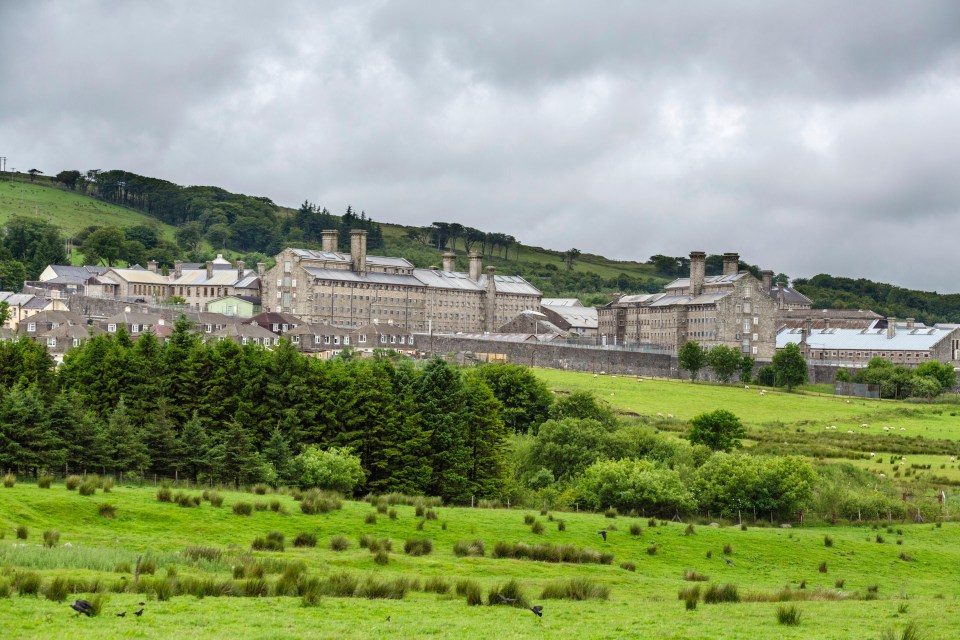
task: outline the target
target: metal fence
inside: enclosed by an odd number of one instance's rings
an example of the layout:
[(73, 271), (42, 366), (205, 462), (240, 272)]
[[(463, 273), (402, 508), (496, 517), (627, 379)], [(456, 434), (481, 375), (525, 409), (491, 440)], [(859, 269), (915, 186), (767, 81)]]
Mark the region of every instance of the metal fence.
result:
[(872, 399), (880, 399), (880, 386), (875, 384), (867, 384), (847, 382), (836, 382), (834, 387), (835, 391), (835, 395), (848, 396)]

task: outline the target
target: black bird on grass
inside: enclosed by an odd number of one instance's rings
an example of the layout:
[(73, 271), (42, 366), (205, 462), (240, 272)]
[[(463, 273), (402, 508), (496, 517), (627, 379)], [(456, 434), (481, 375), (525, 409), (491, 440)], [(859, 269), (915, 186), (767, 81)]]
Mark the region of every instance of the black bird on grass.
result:
[(516, 598), (509, 598), (507, 597), (502, 594), (498, 593), (497, 595), (501, 601), (505, 604), (510, 604), (516, 602)]
[(601, 530), (597, 532), (599, 533), (597, 534), (601, 535), (605, 543), (607, 540), (607, 530)]
[(141, 602), (137, 603), (141, 606), (143, 606), (147, 603), (141, 601)]
[(144, 609), (142, 608), (137, 611), (134, 612), (134, 615), (138, 617), (142, 616)]
[(78, 615), (83, 614), (87, 616), (91, 616), (93, 612), (93, 607), (91, 603), (83, 599), (77, 599), (74, 603), (69, 605), (72, 609), (76, 611)]
[(542, 615), (543, 607), (540, 605), (537, 605), (530, 607), (530, 610), (540, 618), (542, 618), (543, 613)]
[(725, 563), (730, 566), (735, 566), (735, 565), (730, 559), (726, 558), (724, 558)]
[(123, 612), (116, 614), (117, 617), (125, 617), (126, 613), (125, 609)]

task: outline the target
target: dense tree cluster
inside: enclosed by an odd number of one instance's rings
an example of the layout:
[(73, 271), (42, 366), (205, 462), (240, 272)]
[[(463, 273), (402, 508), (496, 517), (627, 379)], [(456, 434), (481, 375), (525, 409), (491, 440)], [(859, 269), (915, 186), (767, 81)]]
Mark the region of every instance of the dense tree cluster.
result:
[(48, 264), (65, 263), (66, 257), (63, 238), (55, 225), (39, 220), (15, 216), (0, 228), (0, 290), (13, 291), (20, 291), (25, 280), (35, 280)]
[(25, 340), (0, 344), (0, 466), (30, 472), (49, 470), (124, 472), (229, 482), (298, 482), (295, 457), (310, 446), (348, 448), (359, 458), (364, 476), (357, 490), (438, 495), (453, 502), (469, 501), (471, 496), (499, 499), (505, 487), (507, 430), (500, 417), (501, 405), (478, 371), (463, 372), (435, 359), (418, 368), (408, 361), (397, 364), (388, 358), (323, 361), (304, 357), (285, 342), (271, 350), (224, 341), (206, 345), (183, 318), (163, 345), (147, 332), (134, 342), (123, 332), (95, 337), (68, 353), (60, 370), (54, 371), (43, 347)]
[(846, 369), (841, 369), (836, 376), (836, 381), (879, 385), (881, 397), (897, 399), (913, 397), (930, 399), (946, 391), (952, 391), (957, 385), (957, 374), (952, 366), (938, 361), (927, 361), (913, 368), (895, 364), (889, 360), (879, 357), (872, 358), (866, 368), (862, 368), (852, 375)]

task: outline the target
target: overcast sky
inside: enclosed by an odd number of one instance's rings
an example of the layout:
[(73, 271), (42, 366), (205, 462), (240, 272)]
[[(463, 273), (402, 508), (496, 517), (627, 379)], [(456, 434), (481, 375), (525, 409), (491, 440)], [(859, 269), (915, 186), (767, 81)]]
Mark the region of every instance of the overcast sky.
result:
[(643, 261), (653, 254), (738, 251), (744, 260), (796, 277), (825, 272), (944, 292), (960, 292), (960, 3), (955, 0), (845, 2), (805, 0), (784, 4), (770, 1), (437, 2), (106, 2), (75, 0), (24, 2), (0, 0), (0, 153), (18, 170), (123, 169), (184, 184), (216, 185), (295, 207), (306, 198), (340, 214), (349, 203), (382, 221), (424, 226), (440, 219), (511, 234), (524, 243)]

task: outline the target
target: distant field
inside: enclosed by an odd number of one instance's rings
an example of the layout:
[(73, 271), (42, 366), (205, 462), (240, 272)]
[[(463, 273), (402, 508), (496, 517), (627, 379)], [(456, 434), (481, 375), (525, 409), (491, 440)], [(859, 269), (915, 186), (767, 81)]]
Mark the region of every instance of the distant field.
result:
[(90, 225), (113, 226), (123, 227), (151, 223), (159, 225), (165, 238), (173, 240), (174, 228), (138, 212), (103, 202), (87, 196), (50, 187), (21, 182), (0, 180), (0, 225), (15, 216), (34, 218), (55, 224), (61, 228), (66, 235), (75, 233)]
[[(55, 577), (100, 581), (107, 598), (101, 617), (78, 619), (66, 605), (33, 596), (0, 597), (0, 625), (10, 638), (232, 637), (237, 638), (404, 638), (422, 637), (567, 638), (878, 638), (887, 627), (901, 628), (916, 619), (927, 639), (956, 638), (960, 632), (960, 525), (949, 521), (942, 526), (891, 524), (889, 529), (845, 526), (778, 528), (696, 526), (691, 536), (679, 522), (650, 527), (648, 519), (554, 512), (551, 519), (534, 511), (437, 507), (437, 520), (417, 519), (412, 506), (396, 506), (396, 521), (378, 513), (376, 524), (364, 521), (374, 508), (363, 502), (344, 502), (342, 510), (305, 516), (291, 496), (224, 492), (224, 506), (187, 508), (155, 501), (155, 488), (118, 487), (85, 498), (57, 483), (49, 490), (21, 482), (0, 492), (0, 587), (33, 570), (40, 576), (43, 591)], [(422, 584), (429, 578), (477, 581), (485, 597), (506, 579), (517, 579), (529, 601), (545, 607), (542, 622), (526, 609), (467, 605), (464, 597), (409, 590), (401, 600), (323, 596), (316, 606), (306, 607), (299, 596), (225, 597), (161, 594), (186, 580), (207, 578), (239, 588), (264, 586), (248, 579), (231, 580), (232, 568), (255, 560), (268, 567), (264, 588), (272, 595), (283, 567), (302, 562), (307, 577), (323, 578), (344, 571), (365, 581), (370, 575), (388, 581), (403, 577)], [(490, 553), (497, 541), (569, 544), (614, 554), (612, 564), (564, 564), (491, 558)], [(541, 590), (550, 582), (581, 577), (609, 590), (609, 600), (572, 601), (541, 598)], [(678, 590), (698, 584), (704, 589), (715, 583), (736, 585), (742, 603), (701, 604), (689, 612), (677, 598)], [(389, 564), (380, 567), (356, 542), (362, 533), (393, 540)], [(813, 598), (793, 603), (801, 612), (801, 625), (787, 628), (776, 623), (777, 598)], [(252, 539), (271, 531), (283, 532), (287, 545), (285, 552), (248, 552)], [(276, 500), (283, 513), (256, 511), (249, 517), (233, 515), (231, 506), (240, 501), (267, 503)], [(458, 540), (483, 540), (486, 557), (458, 558), (451, 550)], [(141, 576), (141, 593), (130, 586), (137, 554), (156, 561), (156, 574)], [(423, 537), (433, 540), (434, 552), (420, 558), (403, 554), (404, 540)], [(193, 561), (183, 553), (190, 544), (216, 547), (224, 556), (214, 561)], [(318, 536), (317, 548), (292, 548), (291, 540), (302, 531)], [(56, 529), (62, 536), (53, 549), (41, 547), (43, 530)], [(334, 535), (346, 535), (351, 546), (341, 553), (327, 547)], [(117, 507), (114, 520), (98, 516), (98, 506), (106, 501)], [(544, 534), (535, 535), (523, 520), (528, 514), (544, 524)], [(694, 583), (682, 579), (688, 568), (710, 577), (708, 582)], [(30, 528), (27, 540), (16, 540), (14, 530), (21, 525)], [(730, 566), (724, 560), (723, 545), (731, 545)], [(131, 615), (143, 601), (145, 611), (141, 619)], [(619, 567), (622, 562), (635, 562), (635, 573)], [(610, 530), (606, 544), (596, 532), (601, 528)], [(640, 536), (630, 535), (630, 525), (641, 525)], [(877, 599), (863, 599), (874, 585)], [(557, 531), (557, 519), (565, 520), (566, 531)], [(833, 547), (824, 546), (824, 535), (832, 536)]]

